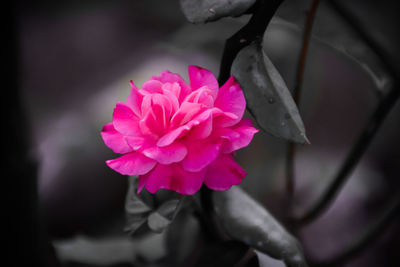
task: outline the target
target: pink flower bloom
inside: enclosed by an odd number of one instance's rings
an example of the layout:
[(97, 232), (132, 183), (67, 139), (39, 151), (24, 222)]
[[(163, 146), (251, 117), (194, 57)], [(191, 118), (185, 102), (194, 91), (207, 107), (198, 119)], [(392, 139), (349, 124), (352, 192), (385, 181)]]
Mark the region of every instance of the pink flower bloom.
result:
[(198, 191), (203, 183), (210, 188), (216, 190), (227, 190), (233, 185), (239, 184), (246, 173), (233, 159), (233, 152), (248, 145), (255, 134), (258, 130), (252, 127), (251, 119), (242, 119), (246, 104), (243, 93), (233, 76), (220, 88), (217, 81), (211, 72), (196, 66), (189, 66), (190, 86), (179, 75), (165, 71), (145, 82), (140, 90), (131, 82), (132, 88), (130, 95), (125, 103), (117, 102), (113, 115), (113, 122), (104, 126), (101, 134), (106, 145), (116, 153), (125, 154), (121, 157), (105, 162), (109, 167), (118, 172), (125, 175), (139, 175), (138, 193), (145, 187), (149, 192), (153, 193), (162, 188), (173, 190), (183, 194), (193, 194)]

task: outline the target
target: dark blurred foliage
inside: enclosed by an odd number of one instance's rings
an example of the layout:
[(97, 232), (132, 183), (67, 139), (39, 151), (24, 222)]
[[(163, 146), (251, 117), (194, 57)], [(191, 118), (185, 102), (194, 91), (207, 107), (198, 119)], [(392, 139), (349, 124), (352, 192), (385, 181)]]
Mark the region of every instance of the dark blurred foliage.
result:
[[(131, 241), (124, 232), (124, 203), (128, 179), (106, 168), (104, 161), (116, 156), (103, 144), (99, 134), (103, 124), (110, 121), (114, 103), (128, 96), (130, 79), (140, 86), (143, 81), (165, 69), (186, 75), (186, 66), (196, 64), (217, 72), (225, 40), (240, 28), (249, 18), (226, 19), (203, 25), (190, 25), (185, 19), (176, 0), (151, 0), (75, 1), (16, 1), (14, 29), (11, 40), (9, 73), (12, 98), (3, 105), (14, 118), (10, 125), (11, 139), (4, 149), (11, 158), (12, 179), (10, 204), (13, 210), (7, 221), (16, 229), (11, 248), (18, 256), (13, 259), (14, 263), (41, 261), (43, 266), (57, 266), (60, 260), (66, 266), (125, 266), (121, 262), (135, 262), (139, 267), (153, 261), (153, 266), (162, 266), (170, 253), (192, 264), (189, 259), (199, 257), (193, 251), (201, 248), (202, 253), (207, 253), (198, 223), (193, 217), (175, 222), (186, 235), (175, 239), (167, 234)], [(351, 53), (332, 47), (335, 42), (323, 42), (326, 36), (341, 35), (342, 31), (357, 34), (322, 0), (315, 21), (315, 34), (322, 42), (315, 40), (310, 43), (300, 111), (312, 146), (300, 147), (296, 163), (296, 202), (301, 212), (313, 202), (340, 165), (382, 93), (363, 65), (363, 52), (354, 60)], [(313, 259), (322, 259), (336, 254), (376, 217), (393, 194), (399, 194), (400, 154), (400, 106), (398, 102), (336, 200), (322, 217), (299, 232), (306, 254)], [(238, 153), (237, 157), (248, 173), (242, 186), (279, 218), (284, 218), (284, 186), (286, 141), (259, 132), (251, 145)], [(265, 34), (265, 49), (289, 87), (293, 88), (305, 14), (309, 1), (285, 1)], [(399, 73), (400, 63), (398, 30), (400, 26), (396, 1), (354, 1), (342, 1), (390, 56), (392, 64)], [(367, 250), (345, 266), (400, 266), (397, 249), (400, 240), (399, 216)], [(179, 251), (171, 249), (171, 241), (181, 247)], [(271, 266), (282, 266), (280, 262), (271, 260)], [(371, 66), (378, 74), (386, 71)]]

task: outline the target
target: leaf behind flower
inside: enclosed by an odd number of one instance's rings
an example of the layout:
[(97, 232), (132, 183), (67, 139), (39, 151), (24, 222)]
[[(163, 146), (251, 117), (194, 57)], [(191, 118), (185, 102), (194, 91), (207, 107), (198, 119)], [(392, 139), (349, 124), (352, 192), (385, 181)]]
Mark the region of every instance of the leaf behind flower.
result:
[[(125, 206), (127, 225), (125, 229), (128, 232), (132, 235), (147, 222), (147, 225), (153, 232), (160, 233), (166, 229), (171, 223), (180, 209), (183, 199), (184, 198), (176, 199), (173, 195), (160, 191), (159, 194), (151, 194), (144, 189), (140, 194), (137, 194), (138, 180), (138, 176), (131, 176), (130, 179), (129, 187), (126, 199)], [(157, 203), (162, 203), (157, 207)], [(167, 197), (172, 198), (172, 199), (165, 198)]]

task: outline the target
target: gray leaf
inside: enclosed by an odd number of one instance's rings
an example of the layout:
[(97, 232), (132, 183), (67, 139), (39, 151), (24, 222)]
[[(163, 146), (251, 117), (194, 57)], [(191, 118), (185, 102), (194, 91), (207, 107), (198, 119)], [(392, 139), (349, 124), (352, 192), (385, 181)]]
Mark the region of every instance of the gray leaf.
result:
[(180, 208), (180, 204), (183, 200), (183, 198), (179, 199), (181, 200), (175, 199), (174, 199), (164, 202), (156, 211), (152, 212), (148, 218), (148, 225), (151, 230), (155, 232), (160, 233), (167, 227), (169, 226), (175, 217)]
[(278, 259), (282, 259), (289, 267), (303, 267), (307, 266), (303, 256), (301, 247), (298, 241), (284, 229), (284, 228), (269, 212), (246, 193), (240, 187), (233, 187), (227, 191), (215, 191), (213, 194), (214, 209), (223, 229), (233, 238), (239, 240), (272, 257)]
[(173, 199), (163, 203), (157, 210), (158, 214), (159, 213), (166, 218), (170, 220), (172, 220), (175, 216), (175, 214), (177, 211), (178, 206), (181, 200), (177, 199)]
[(151, 198), (149, 197), (146, 198), (144, 193), (141, 194), (142, 198), (137, 194), (138, 178), (137, 176), (130, 176), (129, 187), (125, 203), (125, 209), (127, 221), (127, 225), (124, 230), (132, 234), (142, 226), (146, 221), (148, 217), (152, 210), (151, 202)]
[(152, 212), (148, 218), (148, 225), (151, 230), (157, 233), (160, 233), (167, 227), (171, 224), (171, 220), (168, 219), (163, 216), (160, 213), (156, 212)]
[(284, 138), (302, 144), (309, 142), (305, 134), (305, 129), (297, 107), (283, 79), (263, 50), (259, 44), (254, 43), (241, 50), (235, 59), (232, 65), (231, 72), (243, 88), (249, 109), (251, 110), (261, 128), (275, 136)]
[(179, 0), (184, 14), (189, 22), (196, 23), (201, 23), (218, 20), (223, 17), (232, 16), (238, 16), (242, 14), (252, 6), (257, 0), (205, 0), (201, 1), (197, 0)]
[[(155, 194), (151, 194), (144, 189), (138, 196), (137, 192), (138, 184), (138, 176), (131, 176), (127, 195), (125, 205), (127, 225), (124, 229), (132, 235), (146, 222), (150, 229), (151, 230), (158, 233), (162, 232), (165, 228), (169, 226), (181, 208), (183, 203), (184, 197), (177, 199), (172, 197), (177, 197), (173, 192), (160, 190)], [(161, 203), (158, 207), (157, 203)]]

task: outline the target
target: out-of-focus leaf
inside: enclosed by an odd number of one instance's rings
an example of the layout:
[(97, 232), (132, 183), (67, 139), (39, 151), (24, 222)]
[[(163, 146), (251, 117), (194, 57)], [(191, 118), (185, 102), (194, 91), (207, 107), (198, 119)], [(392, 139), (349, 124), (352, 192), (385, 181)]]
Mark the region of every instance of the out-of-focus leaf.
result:
[(199, 258), (195, 266), (200, 267), (235, 266), (246, 254), (249, 248), (247, 245), (239, 241), (233, 240), (229, 240), (231, 241), (226, 241), (208, 246), (204, 249)]
[(171, 221), (163, 216), (157, 212), (152, 212), (148, 218), (148, 225), (151, 230), (155, 232), (160, 233), (168, 226), (170, 225)]
[(276, 259), (272, 258), (264, 253), (261, 252), (257, 250), (254, 250), (255, 253), (258, 261), (259, 267), (284, 267), (286, 266), (285, 263), (281, 260)]
[(303, 267), (307, 266), (302, 253), (302, 249), (298, 241), (291, 235), (284, 228), (269, 212), (246, 193), (240, 187), (232, 187), (230, 190), (213, 192), (213, 200), (215, 212), (220, 222), (222, 227), (232, 238), (242, 241), (252, 247), (277, 259), (281, 259), (290, 267)]
[(223, 17), (232, 16), (238, 16), (242, 14), (250, 8), (257, 0), (227, 0), (223, 1), (219, 0), (179, 0), (184, 14), (189, 22), (196, 23), (203, 23), (217, 20)]
[[(147, 218), (152, 211), (151, 198), (146, 198), (147, 202), (137, 194), (138, 178), (137, 176), (133, 176), (129, 178), (129, 187), (126, 199), (125, 205), (125, 209), (127, 221), (127, 225), (125, 230), (132, 234), (138, 230), (147, 220)], [(144, 191), (141, 195), (145, 195)]]
[(232, 64), (231, 72), (235, 77), (243, 88), (249, 109), (251, 110), (261, 128), (275, 136), (284, 138), (302, 144), (309, 142), (305, 134), (305, 129), (297, 107), (284, 81), (279, 73), (258, 43), (254, 43), (241, 50)]
[(178, 205), (181, 200), (174, 199), (165, 202), (154, 212), (151, 213), (148, 218), (148, 224), (149, 228), (155, 232), (161, 233), (165, 228), (169, 226), (174, 218), (177, 211)]
[[(167, 199), (176, 196), (167, 192), (159, 192), (159, 194), (151, 194), (144, 190), (139, 194), (137, 194), (138, 180), (138, 176), (131, 176), (125, 204), (127, 223), (125, 230), (131, 234), (133, 234), (146, 222), (150, 229), (155, 232), (160, 233), (167, 227), (169, 226), (179, 210), (180, 205), (177, 205), (184, 199)], [(157, 202), (162, 203), (157, 207)]]

